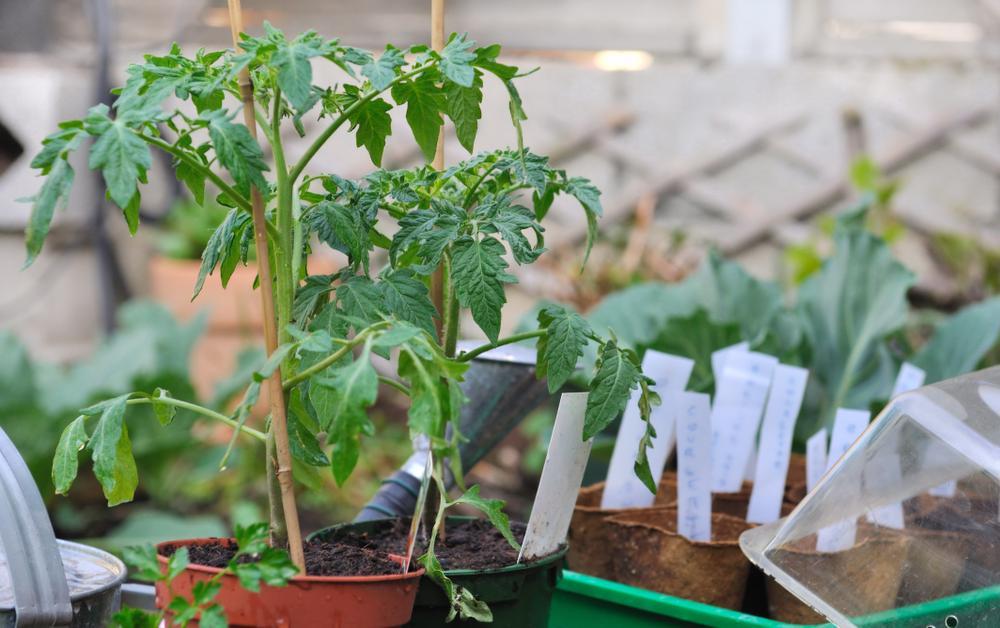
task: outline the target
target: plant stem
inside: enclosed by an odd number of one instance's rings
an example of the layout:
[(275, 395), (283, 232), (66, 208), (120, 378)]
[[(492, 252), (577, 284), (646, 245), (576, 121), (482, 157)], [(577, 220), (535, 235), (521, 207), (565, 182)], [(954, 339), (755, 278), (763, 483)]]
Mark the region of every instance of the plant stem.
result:
[(189, 410), (207, 418), (219, 421), (231, 427), (238, 429), (240, 432), (264, 442), (267, 436), (264, 433), (246, 426), (241, 426), (234, 420), (227, 416), (220, 413), (193, 403), (167, 397), (153, 399), (149, 398), (137, 398), (126, 400), (126, 405), (151, 405), (155, 403), (173, 406), (177, 408)]
[(408, 396), (411, 396), (411, 389), (404, 384), (390, 377), (382, 375), (378, 375), (378, 381), (391, 387)]
[(381, 90), (374, 90), (363, 96), (350, 106), (337, 118), (316, 138), (289, 173), (289, 178), (294, 183), (307, 165), (329, 138), (355, 113), (380, 94), (390, 89), (393, 85), (417, 75), (434, 66), (435, 62), (428, 62), (393, 79), (387, 87)]
[(468, 361), (486, 352), (498, 347), (545, 335), (546, 330), (540, 329), (527, 332), (524, 332), (500, 339), (495, 343), (489, 343), (463, 353), (456, 358), (458, 361)]
[[(286, 543), (293, 563), (301, 572), (305, 574), (305, 561), (292, 475), (292, 463), (286, 419), (286, 407), (280, 367), (268, 380), (271, 411), (267, 458), (268, 472), (272, 544), (279, 546)], [(284, 240), (291, 234), (283, 229), (281, 198), (282, 187), (287, 188), (287, 177), (282, 157), (281, 167), (277, 167), (279, 195), (278, 228), (275, 264), (278, 275), (279, 308), (276, 312), (274, 281), (272, 277), (263, 198), (259, 189), (251, 188), (251, 205), (254, 224), (256, 250), (259, 262), (260, 285), (266, 348), (270, 356), (277, 350), (279, 329), (286, 333), (287, 320), (291, 311), (291, 298), (287, 294), (294, 288), (283, 280), (281, 263), (288, 252)], [(243, 67), (238, 76), (243, 106), (244, 123), (255, 140), (257, 135), (256, 112), (253, 89), (248, 70)], [(234, 48), (239, 47), (239, 34), (242, 29), (242, 14), (240, 0), (228, 0), (229, 16)], [(279, 119), (272, 121), (273, 149), (277, 166), (280, 152), (280, 134), (273, 131), (281, 124)], [(275, 88), (276, 111), (280, 111), (280, 92)], [(275, 487), (280, 494), (280, 515), (276, 502)], [(273, 439), (273, 456), (270, 446)]]
[(355, 347), (365, 341), (365, 339), (375, 331), (382, 329), (387, 323), (375, 323), (367, 328), (345, 344), (339, 349), (325, 358), (285, 380), (283, 384), (284, 389), (288, 390), (315, 374), (320, 372), (343, 357)]
[(443, 345), (446, 356), (455, 357), (460, 315), (458, 301), (452, 280), (451, 256), (446, 254), (443, 258), (441, 270), (442, 276), (443, 308), (443, 322), (444, 340)]

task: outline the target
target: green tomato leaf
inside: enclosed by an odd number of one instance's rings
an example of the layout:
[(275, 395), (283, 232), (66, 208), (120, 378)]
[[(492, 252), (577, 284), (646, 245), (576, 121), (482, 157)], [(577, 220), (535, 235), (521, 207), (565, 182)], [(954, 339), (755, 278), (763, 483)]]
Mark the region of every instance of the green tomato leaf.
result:
[(178, 180), (185, 185), (191, 193), (196, 204), (200, 206), (204, 205), (205, 201), (205, 182), (206, 178), (202, 171), (192, 167), (188, 162), (181, 160), (175, 161), (175, 175)]
[(146, 143), (137, 136), (121, 117), (111, 120), (108, 116), (108, 109), (106, 105), (98, 105), (90, 110), (85, 122), (89, 132), (97, 137), (90, 151), (89, 167), (95, 170), (100, 169), (108, 189), (108, 195), (115, 204), (124, 209), (130, 204), (137, 190), (138, 181), (145, 180), (147, 170), (152, 166), (151, 153)]
[(89, 444), (92, 454), (95, 475), (101, 485), (110, 507), (131, 500), (138, 482), (136, 467), (127, 430), (124, 421), (126, 402), (130, 395), (126, 394), (108, 401), (104, 407)]
[(506, 273), (507, 263), (504, 259), (505, 249), (499, 241), (490, 237), (477, 241), (465, 235), (453, 243), (452, 275), (459, 304), (470, 309), (474, 320), (492, 342), (496, 342), (500, 331), (501, 311), (506, 301), (504, 290), (504, 283), (516, 283), (516, 278)]
[(336, 292), (337, 302), (342, 312), (347, 316), (364, 322), (366, 326), (382, 319), (383, 307), (382, 296), (375, 284), (369, 278), (358, 275), (353, 275), (341, 283)]
[(256, 187), (265, 197), (269, 188), (263, 174), (268, 168), (259, 144), (254, 139), (245, 125), (231, 123), (225, 110), (215, 110), (201, 115), (208, 123), (209, 136), (219, 161), (229, 172), (235, 182), (237, 191), (249, 198), (251, 185)]
[(588, 440), (600, 432), (621, 414), (629, 400), (632, 390), (639, 385), (641, 377), (638, 359), (632, 351), (618, 347), (616, 340), (609, 340), (604, 343), (599, 354), (596, 366), (596, 372), (591, 383), (585, 414), (583, 440)]
[(222, 606), (218, 604), (213, 604), (202, 609), (199, 618), (199, 628), (227, 628), (229, 624), (224, 610)]
[(601, 193), (590, 181), (581, 177), (574, 177), (567, 180), (565, 186), (566, 192), (573, 196), (578, 200), (585, 211), (588, 225), (586, 249), (584, 259), (584, 265), (588, 259), (597, 235), (597, 221), (603, 212), (599, 197)]
[(377, 285), (380, 291), (387, 313), (399, 320), (405, 321), (431, 334), (435, 333), (434, 320), (437, 315), (436, 309), (430, 300), (427, 286), (416, 277), (411, 269), (401, 269), (384, 272)]
[(432, 203), (432, 209), (410, 211), (399, 220), (399, 229), (393, 238), (390, 250), (390, 260), (394, 266), (399, 267), (405, 254), (412, 249), (416, 249), (416, 254), (428, 269), (436, 268), (440, 261), (444, 251), (451, 242), (457, 238), (461, 222), (464, 218), (464, 212), (459, 208), (455, 208), (445, 203)]
[(438, 84), (440, 79), (439, 74), (434, 71), (425, 71), (415, 78), (394, 84), (391, 91), (393, 99), (400, 105), (406, 104), (406, 120), (412, 131), (415, 139), (427, 161), (431, 161), (435, 154), (440, 130), (443, 124), (442, 113), (447, 107), (446, 97)]
[(467, 39), (465, 35), (452, 34), (440, 54), (441, 58), (440, 65), (443, 74), (450, 81), (464, 87), (472, 87), (474, 76), (474, 70), (472, 63), (476, 58), (476, 54), (470, 50), (476, 45), (474, 41)]
[(141, 580), (149, 582), (155, 582), (164, 578), (158, 561), (155, 547), (151, 545), (144, 545), (142, 546), (130, 546), (123, 549), (122, 557), (125, 563), (130, 567), (129, 576)]
[(169, 425), (174, 419), (176, 412), (176, 406), (166, 403), (157, 400), (170, 399), (170, 392), (160, 388), (156, 388), (151, 396), (153, 412), (159, 423), (164, 426)]
[[(377, 374), (371, 362), (371, 342), (365, 344), (361, 354), (350, 364), (328, 371), (329, 376), (313, 378), (310, 387), (310, 395), (313, 388), (325, 388), (324, 413), (319, 415), (320, 424), (328, 433), (328, 440), (333, 446), (331, 466), (335, 479), (340, 486), (344, 483), (357, 463), (358, 453), (358, 439), (361, 434), (373, 434), (374, 428), (367, 414), (367, 409), (375, 402), (378, 392)], [(314, 406), (320, 413), (320, 407)]]
[(32, 204), (32, 209), (25, 234), (27, 255), (24, 267), (30, 266), (39, 254), (49, 231), (52, 219), (57, 209), (65, 208), (74, 180), (74, 172), (67, 159), (58, 159), (50, 169), (39, 192), (28, 199)]
[(377, 166), (381, 166), (382, 158), (387, 137), (391, 134), (391, 118), (388, 112), (392, 109), (392, 105), (380, 98), (375, 98), (364, 103), (351, 113), (349, 120), (356, 128), (356, 147), (364, 146), (368, 152), (373, 163)]
[(505, 501), (498, 499), (487, 499), (480, 496), (479, 491), (479, 486), (473, 485), (464, 494), (451, 503), (456, 504), (466, 504), (479, 510), (485, 514), (491, 523), (504, 537), (515, 550), (520, 550), (520, 545), (511, 530), (508, 516), (503, 511)]
[(286, 419), (290, 449), (293, 456), (304, 464), (322, 467), (331, 463), (322, 450), (316, 437), (299, 419), (295, 413), (289, 412)]
[(481, 73), (476, 72), (470, 86), (464, 86), (454, 82), (447, 83), (444, 87), (447, 109), (447, 114), (455, 124), (456, 136), (463, 147), (471, 153), (474, 149), (475, 140), (478, 130), (478, 124), (482, 115), (481, 108), (483, 83)]
[(549, 392), (555, 394), (574, 373), (578, 362), (593, 332), (589, 324), (578, 314), (558, 305), (550, 305), (540, 310), (538, 314), (539, 326), (545, 330), (545, 335), (539, 338), (537, 345), (537, 360), (536, 373), (539, 379), (547, 378)]
[(383, 54), (377, 60), (371, 59), (361, 69), (362, 75), (369, 79), (374, 89), (378, 91), (385, 90), (396, 76), (396, 69), (406, 64), (402, 51), (388, 44)]
[(79, 416), (65, 428), (61, 435), (54, 455), (52, 471), (52, 478), (56, 493), (66, 495), (77, 475), (78, 469), (78, 454), (87, 445), (88, 439), (85, 427), (85, 417)]

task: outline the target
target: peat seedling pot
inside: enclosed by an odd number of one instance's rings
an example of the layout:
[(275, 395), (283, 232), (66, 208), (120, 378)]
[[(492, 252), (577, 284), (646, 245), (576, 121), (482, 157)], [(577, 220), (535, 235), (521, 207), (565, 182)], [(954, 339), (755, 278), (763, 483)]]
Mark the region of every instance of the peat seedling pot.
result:
[[(572, 517), (569, 534), (570, 548), (567, 559), (569, 568), (578, 572), (606, 579), (613, 579), (613, 571), (612, 562), (614, 551), (609, 542), (610, 529), (608, 519), (617, 515), (648, 510), (644, 508), (608, 509), (600, 507), (605, 483), (599, 482), (580, 490)], [(654, 504), (658, 506), (666, 506), (676, 502), (676, 474), (664, 473), (660, 481)]]
[[(446, 569), (445, 573), (456, 585), (466, 588), (477, 598), (488, 604), (493, 614), (493, 625), (523, 628), (544, 628), (548, 626), (549, 610), (556, 586), (561, 576), (566, 551), (565, 547), (555, 553), (530, 563), (515, 564), (495, 569), (474, 570), (470, 569)], [(313, 533), (309, 538), (371, 547), (390, 552), (401, 551), (405, 546), (408, 521), (397, 519), (383, 519), (335, 525)], [(410, 626), (438, 627), (444, 625), (450, 606), (441, 588), (428, 577), (422, 577), (420, 581)], [(448, 626), (482, 626), (478, 621), (456, 619)], [(472, 521), (472, 517), (455, 516), (447, 518), (448, 526), (454, 526), (463, 521)]]
[[(808, 571), (837, 574), (840, 587), (850, 590), (850, 596), (858, 602), (859, 614), (895, 609), (903, 574), (899, 565), (904, 565), (910, 548), (911, 540), (905, 535), (882, 528), (858, 526), (859, 542), (848, 550), (834, 552), (820, 552), (815, 550), (816, 536), (805, 537), (796, 544), (776, 554), (792, 573), (804, 573)], [(821, 623), (825, 619), (794, 596), (772, 578), (768, 578), (767, 589), (769, 612), (773, 619), (790, 623)]]
[(13, 444), (0, 427), (0, 568), (0, 628), (61, 625), (82, 628), (96, 628), (106, 626), (120, 605), (121, 587), (126, 575), (125, 565), (114, 556), (95, 548), (56, 539), (43, 502), (29, 470)]
[(677, 509), (664, 507), (620, 514), (609, 519), (610, 533), (609, 543), (614, 551), (613, 567), (616, 581), (641, 588), (731, 609), (739, 609), (742, 603), (751, 564), (739, 549), (738, 536), (752, 526), (746, 522), (723, 514), (712, 513), (712, 542), (693, 542), (676, 532)]
[[(224, 607), (230, 626), (327, 626), (349, 628), (357, 626), (385, 627), (402, 625), (409, 621), (423, 568), (403, 574), (364, 576), (296, 576), (285, 587), (273, 587), (262, 584), (258, 594), (243, 588), (235, 575), (228, 574), (221, 579), (221, 589), (215, 600)], [(157, 582), (157, 605), (162, 609), (175, 594), (190, 599), (196, 583), (208, 581), (222, 570), (192, 563), (172, 581), (170, 593), (163, 582)], [(180, 546), (188, 547), (220, 543), (227, 545), (235, 543), (232, 539), (187, 539), (157, 545), (158, 559), (165, 570), (168, 561), (164, 554), (166, 548)], [(390, 556), (396, 562), (403, 563), (399, 557)]]

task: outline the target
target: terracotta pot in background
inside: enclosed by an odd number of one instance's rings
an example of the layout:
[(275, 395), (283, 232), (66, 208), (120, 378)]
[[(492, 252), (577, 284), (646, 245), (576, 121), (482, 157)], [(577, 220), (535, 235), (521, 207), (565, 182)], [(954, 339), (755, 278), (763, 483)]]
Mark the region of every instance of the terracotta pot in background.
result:
[[(342, 576), (332, 577), (296, 576), (284, 588), (262, 585), (259, 594), (243, 589), (235, 576), (227, 575), (222, 578), (222, 587), (215, 600), (224, 607), (230, 626), (324, 626), (350, 628), (361, 626), (379, 627), (400, 626), (410, 620), (419, 583), (424, 570), (420, 569), (404, 574), (369, 576)], [(210, 580), (221, 569), (192, 564), (171, 583), (172, 593), (190, 599), (195, 583)], [(221, 539), (192, 539), (162, 543), (157, 547), (158, 553), (165, 546), (217, 543)], [(169, 602), (171, 597), (163, 583), (157, 583), (157, 606), (163, 609)], [(157, 555), (162, 568), (166, 568), (167, 558)], [(223, 539), (227, 543), (236, 543), (231, 539)]]
[(677, 509), (662, 507), (623, 513), (609, 518), (610, 542), (615, 578), (618, 582), (691, 600), (735, 610), (741, 607), (751, 565), (739, 548), (738, 536), (752, 526), (746, 522), (723, 514), (712, 514), (713, 541), (709, 542), (690, 541), (676, 532)]
[[(570, 548), (567, 559), (569, 568), (578, 572), (606, 579), (613, 579), (612, 559), (615, 551), (608, 541), (609, 535), (608, 518), (620, 514), (631, 512), (640, 512), (647, 509), (602, 509), (600, 505), (605, 483), (601, 482), (580, 490), (572, 517), (568, 539)], [(676, 503), (676, 476), (672, 473), (663, 473), (654, 504), (659, 505)]]

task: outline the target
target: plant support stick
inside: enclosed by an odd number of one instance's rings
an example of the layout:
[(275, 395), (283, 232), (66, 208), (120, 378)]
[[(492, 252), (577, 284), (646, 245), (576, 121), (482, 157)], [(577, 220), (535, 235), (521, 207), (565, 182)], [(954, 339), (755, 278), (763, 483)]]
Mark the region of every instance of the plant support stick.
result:
[[(273, 474), (269, 473), (269, 483), (276, 477), (279, 487), (285, 539), (281, 538), (280, 526), (276, 527), (273, 518), (276, 510), (272, 501), (272, 543), (287, 541), (292, 562), (305, 575), (305, 563), (293, 485), (291, 457), (287, 429), (284, 393), (280, 367), (268, 378), (271, 422), (267, 455), (270, 466), (276, 460), (277, 467)], [(278, 339), (273, 287), (263, 199), (259, 190), (254, 186), (251, 191), (252, 213), (254, 225), (256, 251), (259, 262), (260, 284), (265, 334), (266, 349), (269, 356), (277, 350)], [(243, 68), (239, 75), (245, 125), (256, 140), (257, 134), (253, 89), (247, 69)], [(243, 31), (240, 0), (228, 0), (230, 20), (234, 49), (239, 48), (239, 34)], [(271, 447), (270, 439), (273, 439), (273, 452)]]

